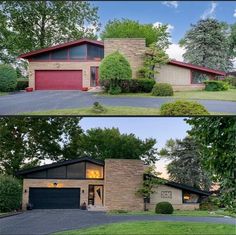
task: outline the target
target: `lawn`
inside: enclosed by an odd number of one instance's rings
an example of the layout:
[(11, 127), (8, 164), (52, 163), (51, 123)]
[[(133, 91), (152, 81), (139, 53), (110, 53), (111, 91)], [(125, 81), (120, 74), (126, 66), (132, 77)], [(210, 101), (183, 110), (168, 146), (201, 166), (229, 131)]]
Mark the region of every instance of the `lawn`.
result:
[(175, 235), (187, 235), (191, 234), (198, 235), (206, 234), (210, 235), (211, 234), (218, 235), (223, 234), (227, 235), (236, 234), (235, 227), (234, 225), (222, 224), (205, 223), (191, 222), (166, 222), (144, 221), (139, 222), (130, 222), (109, 224), (107, 225), (78, 230), (74, 230), (57, 233), (55, 234), (66, 235), (83, 235), (87, 234), (92, 235), (99, 234), (104, 235), (108, 235), (112, 234), (117, 235), (135, 234), (140, 235), (162, 234)]
[[(174, 92), (174, 96), (160, 97), (151, 96), (151, 93), (123, 93), (117, 96), (125, 96), (138, 97), (165, 98), (184, 99), (202, 99), (217, 100), (232, 101), (236, 101), (236, 89), (231, 89), (227, 91), (217, 91), (213, 92), (209, 91), (184, 91)], [(103, 93), (101, 93), (98, 95), (115, 97), (114, 95), (110, 95)]]
[(9, 94), (6, 92), (0, 92), (0, 96), (3, 96)]

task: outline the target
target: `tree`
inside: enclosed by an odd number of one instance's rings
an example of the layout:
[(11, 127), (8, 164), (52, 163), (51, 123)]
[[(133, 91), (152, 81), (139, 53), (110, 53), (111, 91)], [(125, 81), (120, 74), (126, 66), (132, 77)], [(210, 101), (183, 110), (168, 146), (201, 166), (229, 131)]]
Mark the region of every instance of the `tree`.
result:
[(185, 184), (201, 189), (205, 190), (209, 190), (212, 184), (211, 180), (208, 173), (206, 171), (202, 166), (200, 159), (199, 147), (195, 140), (188, 136), (182, 140), (178, 139), (174, 140), (172, 139), (168, 140), (165, 147), (160, 151), (160, 155), (165, 158), (166, 158), (172, 161), (167, 165), (167, 169), (170, 179), (176, 182)]
[(98, 8), (91, 6), (91, 4), (85, 1), (29, 1), (24, 0), (20, 1), (2, 1), (0, 5), (0, 37), (1, 41), (0, 45), (1, 55), (0, 60), (7, 62), (15, 62), (16, 56), (22, 53), (37, 49), (42, 48), (69, 41), (79, 39), (83, 37), (94, 38), (96, 37), (94, 33), (99, 29), (98, 16), (97, 14)]
[(220, 184), (221, 188), (221, 200), (228, 209), (236, 211), (235, 179), (236, 157), (235, 145), (236, 135), (236, 117), (193, 117), (186, 120), (189, 125), (191, 125), (191, 129), (189, 133), (197, 142), (200, 146), (200, 153), (201, 162), (205, 167), (211, 174)]
[(0, 173), (11, 175), (15, 175), (18, 170), (22, 168), (35, 166), (39, 164), (41, 160), (47, 159), (54, 160), (67, 159), (72, 156), (75, 157), (77, 150), (76, 142), (82, 131), (79, 125), (80, 117), (67, 118), (59, 117), (3, 117), (0, 120)]
[(220, 70), (227, 71), (231, 69), (232, 65), (232, 53), (230, 53), (230, 49), (228, 37), (228, 26), (224, 23), (219, 22), (215, 19), (207, 19), (203, 20), (200, 20), (196, 25), (192, 24), (190, 30), (186, 32), (184, 38), (180, 41), (180, 45), (185, 47), (186, 51), (183, 56), (185, 61), (198, 65)]
[(108, 38), (145, 38), (146, 40), (146, 45), (148, 46), (153, 43), (157, 43), (160, 48), (167, 48), (169, 44), (169, 34), (167, 31), (167, 25), (160, 25), (159, 27), (155, 27), (151, 24), (141, 24), (137, 21), (135, 21), (127, 19), (117, 20), (119, 19), (109, 20), (108, 22), (105, 27), (105, 28), (101, 34), (101, 38), (103, 39)]
[(236, 57), (236, 23), (235, 23), (231, 25), (230, 30), (229, 43), (230, 47), (229, 51), (231, 52), (232, 57), (236, 58), (234, 57)]
[(94, 128), (89, 130), (85, 133), (78, 139), (79, 143), (76, 145), (80, 148), (77, 150), (81, 152), (77, 155), (83, 154), (90, 157), (97, 159), (103, 160), (107, 158), (111, 158), (124, 159), (124, 158), (131, 159), (143, 159), (148, 164), (154, 163), (157, 159), (157, 149), (153, 146), (157, 143), (155, 139), (151, 139), (142, 140), (138, 138), (133, 134), (121, 134), (118, 128), (113, 128), (109, 129), (107, 128), (103, 129), (99, 128)]

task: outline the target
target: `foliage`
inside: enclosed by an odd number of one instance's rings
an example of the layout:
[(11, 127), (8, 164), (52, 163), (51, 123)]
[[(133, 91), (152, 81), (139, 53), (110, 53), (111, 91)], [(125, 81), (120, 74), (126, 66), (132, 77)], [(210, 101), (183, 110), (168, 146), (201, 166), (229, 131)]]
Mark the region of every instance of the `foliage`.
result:
[(99, 102), (94, 102), (92, 109), (92, 112), (97, 113), (104, 113), (106, 110), (106, 108), (102, 106)]
[(4, 175), (0, 175), (0, 212), (10, 212), (12, 211), (20, 208), (21, 203), (22, 187), (20, 181), (16, 179), (11, 176)]
[(180, 45), (185, 47), (186, 51), (183, 56), (185, 61), (198, 65), (220, 70), (225, 71), (229, 71), (232, 67), (232, 46), (233, 44), (229, 42), (229, 38), (228, 27), (225, 23), (219, 22), (215, 19), (208, 18), (203, 20), (198, 21), (196, 25), (192, 24), (190, 30), (185, 34), (184, 38), (180, 41)]
[(15, 175), (16, 172), (26, 164), (30, 167), (38, 165), (41, 160), (48, 159), (53, 160), (68, 159), (76, 157), (77, 147), (76, 142), (82, 131), (79, 125), (80, 117), (69, 117), (65, 118), (61, 117), (1, 117), (0, 120), (0, 173), (11, 175)]
[(107, 128), (103, 129), (99, 128), (93, 128), (88, 130), (80, 136), (77, 140), (78, 151), (79, 151), (78, 155), (84, 154), (87, 156), (97, 159), (103, 160), (107, 158), (114, 158), (121, 159), (125, 158), (132, 159), (143, 159), (147, 164), (154, 163), (157, 159), (157, 149), (153, 146), (156, 144), (156, 140), (151, 138), (143, 140), (140, 139), (133, 134), (121, 134), (118, 128), (113, 128), (109, 129)]
[(229, 88), (229, 87), (228, 83), (227, 83), (223, 81), (211, 80), (207, 80), (209, 81), (204, 81), (205, 86), (205, 90), (208, 91), (221, 91), (228, 90)]
[(109, 90), (108, 91), (109, 94), (113, 95), (117, 95), (121, 93), (122, 91), (120, 86), (118, 85), (113, 85), (115, 86), (110, 86)]
[[(121, 88), (121, 92), (123, 93), (127, 93), (131, 92), (134, 93), (143, 92), (147, 93), (151, 92), (152, 89), (155, 83), (156, 82), (152, 79), (143, 79), (139, 78), (141, 79), (136, 79), (124, 80), (122, 79), (117, 82), (119, 87)], [(111, 82), (110, 80), (103, 80), (105, 81), (101, 81), (100, 83), (105, 89), (107, 91), (109, 90)]]
[(231, 54), (231, 55), (233, 58), (236, 57), (236, 23), (235, 23), (231, 25), (230, 28), (229, 43), (229, 51)]
[(98, 8), (91, 5), (91, 3), (84, 1), (29, 1), (23, 0), (21, 1), (1, 1), (0, 8), (0, 26), (1, 30), (0, 37), (0, 47), (1, 53), (0, 60), (8, 62), (15, 62), (15, 58), (20, 54), (37, 49), (46, 47), (74, 40), (85, 37), (88, 38), (96, 38), (95, 33), (99, 28), (98, 17)]
[(159, 202), (158, 204), (157, 202), (155, 209), (155, 213), (160, 214), (172, 214), (174, 210), (172, 205), (170, 204), (172, 203), (166, 202)]
[(15, 89), (17, 81), (16, 83), (16, 81), (17, 75), (15, 69), (9, 65), (5, 64), (0, 64), (0, 91), (3, 92), (13, 91)]
[(101, 34), (101, 38), (104, 40), (106, 38), (145, 38), (146, 40), (146, 45), (148, 46), (153, 43), (157, 43), (162, 49), (167, 48), (169, 44), (169, 34), (167, 30), (168, 26), (166, 25), (160, 25), (159, 27), (155, 27), (154, 28), (152, 24), (141, 24), (137, 21), (130, 20), (128, 19), (123, 19), (119, 20), (117, 19), (113, 19), (115, 20), (110, 20), (106, 25), (104, 30)]
[(26, 89), (29, 85), (29, 81), (24, 79), (23, 80), (19, 80), (19, 78), (17, 81), (16, 90), (25, 90), (25, 87)]
[(219, 209), (219, 202), (218, 198), (217, 198), (213, 196), (211, 196), (207, 197), (208, 198), (202, 200), (199, 206), (200, 210), (214, 211), (218, 209)]
[(152, 95), (155, 96), (173, 96), (174, 92), (173, 93), (173, 89), (171, 85), (172, 84), (164, 83), (156, 83), (153, 88), (152, 91)]
[(191, 186), (197, 188), (204, 190), (209, 190), (211, 186), (212, 182), (207, 171), (203, 167), (201, 163), (200, 158), (199, 146), (193, 138), (186, 136), (183, 140), (177, 139), (175, 140), (171, 139), (167, 141), (165, 147), (160, 151), (159, 155), (171, 161), (167, 166), (167, 170), (169, 175), (170, 180), (174, 181), (174, 182), (186, 184)]
[(161, 115), (183, 115), (209, 115), (209, 112), (200, 104), (196, 102), (190, 101), (177, 101), (170, 103), (166, 103), (161, 106), (160, 111)]
[(232, 88), (236, 88), (236, 77), (234, 76), (227, 76), (224, 81), (228, 83), (231, 89)]
[(214, 179), (220, 183), (221, 190), (220, 195), (221, 202), (230, 210), (235, 211), (236, 206), (235, 187), (235, 174), (236, 154), (235, 150), (236, 126), (236, 117), (193, 117), (185, 121), (192, 127), (189, 133), (192, 137), (196, 139), (200, 146), (201, 159), (202, 163)]

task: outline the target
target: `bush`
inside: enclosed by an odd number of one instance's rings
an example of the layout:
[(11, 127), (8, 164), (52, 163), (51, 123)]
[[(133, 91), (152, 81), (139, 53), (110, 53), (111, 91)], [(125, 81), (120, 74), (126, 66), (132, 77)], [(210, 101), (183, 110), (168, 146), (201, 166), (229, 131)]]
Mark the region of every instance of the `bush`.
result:
[(105, 107), (104, 107), (98, 102), (94, 102), (92, 109), (92, 112), (97, 113), (102, 113), (106, 111)]
[(215, 80), (207, 80), (209, 81), (204, 81), (205, 86), (205, 90), (208, 91), (221, 91), (228, 90), (229, 88), (229, 84), (227, 82)]
[(5, 176), (1, 175), (0, 178), (0, 212), (9, 212), (20, 208), (21, 203), (22, 187), (19, 181), (11, 176)]
[(115, 80), (115, 81), (123, 79), (123, 80), (127, 80), (131, 79), (132, 75), (132, 71), (129, 63), (123, 55), (122, 56), (119, 52), (115, 52), (107, 56), (103, 59), (99, 68), (99, 71), (100, 81), (107, 80)]
[(160, 109), (160, 114), (163, 115), (185, 115), (208, 115), (209, 113), (205, 108), (205, 107), (198, 103), (193, 101), (175, 101), (177, 102), (163, 104)]
[(1, 64), (0, 67), (0, 91), (5, 92), (7, 92), (15, 90), (17, 82), (17, 74), (14, 68), (9, 65), (5, 64)]
[(204, 210), (213, 211), (219, 209), (220, 203), (219, 198), (214, 196), (210, 196), (202, 200), (199, 206), (199, 209)]
[(236, 77), (231, 76), (227, 76), (229, 77), (226, 77), (224, 81), (228, 83), (229, 84), (231, 88), (236, 88)]
[(173, 93), (173, 89), (171, 85), (167, 83), (156, 83), (153, 88), (152, 91), (152, 95), (155, 96), (173, 96), (174, 92)]
[(18, 79), (17, 81), (16, 90), (19, 90), (17, 91), (21, 90), (25, 90), (25, 88), (27, 88), (29, 83), (28, 80), (22, 80)]
[(153, 88), (156, 83), (154, 79), (150, 79), (146, 78), (147, 79), (137, 79), (138, 85), (140, 89), (140, 92), (144, 92), (147, 93), (151, 92)]
[(170, 204), (172, 203), (166, 202), (159, 202), (161, 203), (157, 203), (155, 209), (155, 213), (160, 214), (172, 214), (174, 210), (172, 205)]
[(115, 85), (117, 86), (110, 86), (110, 89), (108, 91), (109, 94), (114, 95), (120, 94), (122, 91), (119, 85)]

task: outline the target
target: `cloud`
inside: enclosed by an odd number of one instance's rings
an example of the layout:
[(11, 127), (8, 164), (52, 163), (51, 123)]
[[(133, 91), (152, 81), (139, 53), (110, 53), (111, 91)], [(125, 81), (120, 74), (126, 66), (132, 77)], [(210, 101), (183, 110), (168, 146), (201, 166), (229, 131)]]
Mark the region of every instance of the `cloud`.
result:
[(167, 6), (170, 7), (177, 8), (178, 6), (178, 1), (163, 1), (162, 4)]
[(236, 10), (235, 8), (233, 16), (236, 18)]
[(213, 1), (212, 3), (211, 1), (211, 5), (210, 8), (206, 9), (202, 16), (201, 15), (201, 19), (211, 18), (215, 18), (215, 13), (217, 5), (217, 3)]
[[(169, 24), (167, 26), (167, 30), (170, 34), (174, 28), (174, 26)], [(163, 25), (164, 24), (160, 22), (157, 22), (153, 23), (154, 28), (155, 27), (159, 27)]]
[(185, 53), (185, 49), (181, 47), (177, 44), (173, 43), (173, 45), (172, 43), (166, 51), (167, 55), (168, 54), (171, 59), (173, 59), (181, 61), (185, 60), (183, 58), (183, 54)]

